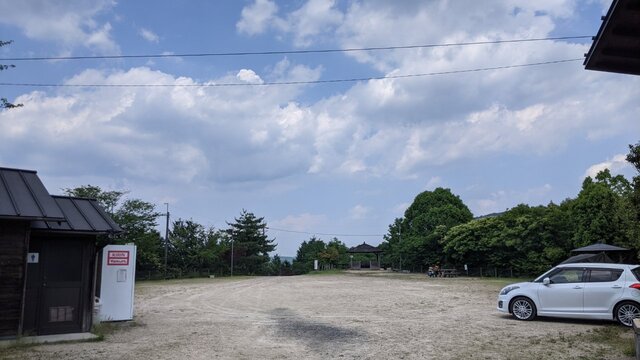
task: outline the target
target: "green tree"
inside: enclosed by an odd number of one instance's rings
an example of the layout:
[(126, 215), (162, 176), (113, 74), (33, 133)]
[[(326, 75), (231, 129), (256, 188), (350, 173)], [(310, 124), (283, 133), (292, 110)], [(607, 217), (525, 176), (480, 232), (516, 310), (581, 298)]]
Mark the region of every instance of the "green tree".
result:
[(384, 253), (382, 261), (382, 266), (387, 267), (393, 267), (400, 268), (402, 253), (400, 246), (401, 236), (402, 218), (396, 218), (393, 223), (388, 226), (388, 231), (383, 238), (384, 240), (379, 247)]
[(488, 217), (470, 221), (470, 222), (458, 225), (450, 229), (443, 240), (443, 249), (454, 264), (466, 264), (470, 267), (485, 267), (491, 265), (495, 265), (495, 262), (501, 261), (499, 253), (503, 252), (500, 248), (505, 245), (495, 240), (497, 235), (504, 231), (504, 223), (499, 217)]
[(200, 271), (204, 269), (219, 270), (225, 265), (222, 262), (222, 253), (225, 248), (221, 247), (222, 232), (211, 228), (207, 229), (200, 224), (191, 220), (185, 220), (179, 219), (173, 222), (172, 230), (170, 231), (169, 262), (169, 266), (175, 270), (179, 270), (183, 272), (196, 271)]
[(470, 221), (473, 217), (470, 211), (460, 198), (452, 193), (449, 189), (437, 188), (433, 191), (426, 191), (417, 195), (413, 202), (405, 212), (404, 216), (399, 222), (398, 218), (389, 228), (389, 232), (385, 238), (386, 244), (381, 245), (383, 249), (389, 251), (390, 260), (397, 261), (400, 267), (413, 270), (422, 270), (429, 265), (446, 261), (441, 243), (447, 231), (452, 227)]
[(289, 261), (285, 260), (282, 264), (281, 271), (280, 275), (289, 276), (294, 274), (293, 270), (292, 265)]
[(339, 259), (340, 255), (337, 248), (333, 247), (327, 247), (327, 248), (318, 254), (318, 255), (320, 262), (328, 265), (330, 269), (335, 267), (336, 266)]
[(313, 270), (313, 266), (314, 260), (320, 260), (320, 254), (326, 250), (326, 243), (320, 239), (314, 236), (313, 236), (307, 241), (303, 241), (297, 251), (295, 260), (293, 265), (294, 271), (297, 274), (306, 273)]
[(329, 263), (332, 268), (346, 268), (349, 263), (349, 257), (347, 253), (348, 247), (341, 241), (335, 237), (330, 241), (328, 242), (326, 247), (327, 251), (331, 251), (332, 255), (330, 259)]
[(105, 191), (98, 186), (90, 185), (84, 185), (73, 188), (65, 188), (61, 190), (68, 196), (87, 198), (94, 199), (102, 206), (105, 211), (111, 215), (115, 214), (116, 209), (123, 196), (129, 192), (125, 191)]
[(542, 244), (542, 250), (545, 261), (544, 266), (556, 265), (564, 260), (570, 255), (570, 251), (574, 248), (572, 240), (575, 229), (575, 224), (572, 217), (571, 210), (571, 206), (572, 200), (565, 200), (559, 205), (551, 203), (547, 206), (542, 219), (543, 224), (539, 234), (539, 239)]
[(612, 179), (608, 170), (607, 170), (598, 174), (595, 181), (590, 177), (585, 178), (583, 182), (582, 189), (575, 200), (572, 204), (572, 208), (573, 218), (576, 224), (576, 231), (574, 235), (574, 245), (577, 247), (584, 246), (596, 243), (617, 244), (627, 243), (620, 211), (621, 201), (620, 197), (611, 186), (611, 182), (606, 181)]
[(515, 273), (531, 275), (545, 270), (567, 258), (572, 247), (573, 227), (570, 212), (566, 204), (559, 206), (552, 203), (547, 206), (541, 206), (531, 207), (525, 204), (521, 204), (500, 215), (478, 219), (454, 227), (449, 230), (442, 241), (444, 252), (452, 263), (459, 266), (466, 264), (471, 268), (481, 268), (494, 267), (506, 270), (511, 268)]
[(634, 245), (633, 248), (640, 252), (640, 141), (634, 145), (629, 145), (629, 152), (625, 159), (636, 169), (636, 175), (632, 178), (631, 185), (631, 190), (627, 198), (628, 219), (630, 220), (630, 225), (627, 230), (629, 238)]
[[(23, 106), (23, 104), (14, 104), (10, 102), (5, 98), (0, 98), (0, 109), (9, 109)], [(0, 71), (3, 71), (16, 66), (12, 64), (7, 65), (5, 64), (0, 64)], [(12, 40), (6, 41), (4, 41), (0, 40), (0, 47), (7, 46), (14, 42)]]
[[(114, 220), (122, 227), (123, 233), (116, 237), (116, 242), (121, 244), (134, 243), (137, 247), (137, 265), (140, 270), (149, 270), (160, 269), (163, 265), (163, 243), (161, 239), (160, 234), (156, 229), (158, 225), (156, 220), (159, 214), (155, 210), (155, 205), (138, 199), (127, 199), (118, 207), (113, 216)], [(111, 192), (105, 198), (112, 199), (114, 194), (122, 193), (124, 192)]]
[(269, 253), (275, 250), (276, 246), (273, 239), (268, 239), (265, 233), (267, 225), (264, 221), (263, 217), (258, 218), (252, 213), (243, 209), (239, 218), (235, 218), (233, 223), (226, 223), (231, 227), (227, 230), (234, 242), (234, 273), (254, 275), (252, 274), (263, 274), (265, 269), (265, 264), (270, 263)]
[(271, 261), (271, 265), (274, 272), (274, 275), (282, 275), (283, 265), (283, 264), (279, 255), (275, 254), (272, 258)]
[(160, 270), (163, 256), (162, 241), (159, 233), (156, 229), (157, 224), (156, 219), (158, 215), (153, 204), (137, 199), (128, 199), (122, 202), (122, 197), (128, 192), (124, 191), (105, 191), (98, 186), (90, 185), (84, 185), (79, 187), (62, 189), (67, 196), (95, 199), (122, 229), (123, 233), (111, 238), (99, 238), (99, 244), (104, 245), (111, 243), (119, 244), (134, 243), (137, 247), (137, 255), (136, 266), (142, 270)]

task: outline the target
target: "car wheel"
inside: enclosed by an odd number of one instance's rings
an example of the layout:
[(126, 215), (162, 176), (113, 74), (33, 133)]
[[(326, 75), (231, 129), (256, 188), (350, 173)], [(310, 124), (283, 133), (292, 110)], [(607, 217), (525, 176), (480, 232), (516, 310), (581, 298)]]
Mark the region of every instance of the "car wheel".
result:
[(633, 319), (640, 318), (640, 306), (634, 302), (627, 301), (621, 303), (616, 306), (614, 313), (616, 320), (622, 325), (630, 328), (633, 324)]
[(524, 297), (517, 297), (511, 302), (510, 309), (511, 314), (518, 320), (526, 320), (524, 321), (533, 320), (536, 316), (536, 307), (532, 300), (528, 298)]

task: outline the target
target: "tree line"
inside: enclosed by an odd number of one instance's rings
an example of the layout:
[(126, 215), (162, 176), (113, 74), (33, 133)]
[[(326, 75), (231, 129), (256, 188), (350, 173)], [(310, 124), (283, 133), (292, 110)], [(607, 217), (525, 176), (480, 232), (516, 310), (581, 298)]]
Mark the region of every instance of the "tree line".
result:
[(604, 243), (628, 248), (634, 251), (636, 262), (640, 249), (640, 143), (630, 146), (626, 159), (637, 170), (631, 181), (620, 175), (613, 176), (608, 169), (599, 172), (594, 178), (586, 177), (577, 197), (564, 200), (560, 204), (550, 203), (545, 206), (530, 206), (523, 203), (502, 213), (474, 219), (466, 204), (448, 189), (438, 188), (433, 191), (425, 191), (417, 196), (402, 218), (398, 218), (390, 225), (381, 247), (385, 252), (383, 265), (417, 271), (425, 270), (432, 265), (462, 268), (465, 264), (469, 267), (482, 268), (508, 268), (519, 274), (536, 274), (568, 258), (572, 249), (596, 243)]
[(126, 197), (127, 191), (106, 191), (97, 186), (86, 185), (64, 189), (65, 195), (95, 199), (122, 229), (122, 233), (101, 237), (98, 245), (134, 243), (137, 247), (136, 267), (139, 275), (152, 274), (151, 278), (199, 276), (205, 273), (213, 275), (295, 275), (307, 273), (314, 269), (314, 260), (318, 260), (320, 269), (345, 269), (351, 260), (364, 260), (366, 256), (358, 255), (352, 258), (347, 255), (347, 246), (335, 237), (327, 243), (315, 236), (301, 243), (293, 262), (282, 261), (278, 254), (270, 256), (276, 248), (275, 239), (269, 239), (266, 233), (267, 225), (263, 218), (245, 210), (232, 222), (228, 222), (225, 229), (206, 227), (192, 220), (178, 219), (170, 223), (165, 254), (165, 240), (158, 231), (158, 218), (166, 215), (156, 211), (155, 205), (140, 199)]
[(251, 212), (244, 210), (224, 229), (206, 227), (192, 220), (178, 219), (172, 221), (169, 229), (165, 252), (165, 240), (157, 230), (159, 217), (164, 215), (156, 211), (155, 205), (140, 199), (125, 198), (126, 191), (106, 191), (97, 186), (86, 185), (62, 190), (68, 195), (95, 199), (122, 229), (122, 233), (101, 237), (98, 245), (134, 243), (137, 247), (136, 265), (138, 273), (152, 273), (156, 277), (175, 277), (199, 274), (204, 271), (213, 275), (230, 275), (231, 273), (239, 275), (272, 275), (286, 273), (291, 273), (291, 264), (282, 263), (277, 255), (272, 258), (268, 255), (276, 249), (274, 239), (269, 239), (265, 233), (266, 223), (262, 217), (257, 217)]

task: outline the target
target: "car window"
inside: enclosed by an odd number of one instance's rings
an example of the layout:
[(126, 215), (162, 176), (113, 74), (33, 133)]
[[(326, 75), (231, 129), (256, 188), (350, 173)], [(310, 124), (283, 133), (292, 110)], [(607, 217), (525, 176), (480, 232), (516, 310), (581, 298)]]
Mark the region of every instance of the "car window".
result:
[(640, 267), (637, 267), (631, 270), (634, 275), (639, 282), (640, 280)]
[(551, 283), (557, 284), (564, 283), (568, 283), (583, 282), (583, 273), (584, 273), (583, 269), (568, 269), (562, 269), (556, 273), (551, 276), (550, 279)]
[(590, 272), (589, 282), (609, 282), (618, 280), (621, 275), (623, 271), (622, 269), (591, 269)]
[[(533, 282), (540, 283), (542, 282), (544, 278), (549, 277), (553, 274), (557, 272), (558, 268), (554, 268), (547, 271), (533, 280)], [(640, 266), (638, 269), (640, 270)], [(640, 273), (639, 271), (639, 275), (640, 277)]]

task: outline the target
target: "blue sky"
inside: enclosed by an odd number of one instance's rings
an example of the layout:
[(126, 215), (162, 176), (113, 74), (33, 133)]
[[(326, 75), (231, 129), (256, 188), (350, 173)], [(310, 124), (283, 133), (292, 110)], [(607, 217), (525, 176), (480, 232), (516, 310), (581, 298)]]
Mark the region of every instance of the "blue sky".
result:
[[(389, 224), (405, 210), (419, 192), (441, 186), (452, 189), (477, 216), (507, 209), (520, 203), (545, 204), (576, 196), (583, 178), (605, 167), (630, 177), (632, 170), (624, 160), (628, 145), (640, 141), (640, 77), (584, 71), (581, 60), (560, 64), (470, 73), (326, 84), (225, 87), (67, 87), (55, 88), (0, 86), (0, 94), (25, 107), (0, 113), (0, 166), (36, 169), (50, 191), (87, 184), (130, 191), (129, 196), (154, 202), (160, 211), (168, 201), (172, 215), (222, 229), (244, 208), (266, 218), (281, 255), (294, 255), (299, 243), (314, 234), (370, 235), (337, 237), (351, 247), (363, 241), (378, 245)], [(610, 1), (388, 1), (272, 0), (224, 1), (15, 1), (0, 0), (0, 37), (15, 43), (0, 49), (1, 58), (339, 49), (595, 35)], [(16, 68), (0, 73), (2, 83), (103, 84), (162, 84), (167, 85), (306, 81), (418, 74), (582, 58), (590, 45), (590, 39), (359, 52), (221, 57), (15, 62)]]

